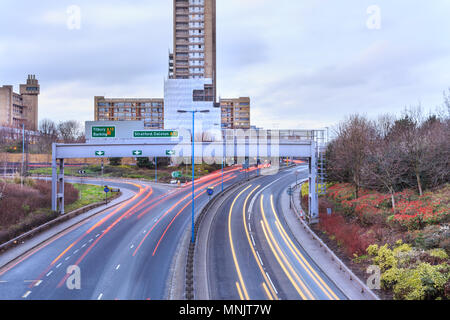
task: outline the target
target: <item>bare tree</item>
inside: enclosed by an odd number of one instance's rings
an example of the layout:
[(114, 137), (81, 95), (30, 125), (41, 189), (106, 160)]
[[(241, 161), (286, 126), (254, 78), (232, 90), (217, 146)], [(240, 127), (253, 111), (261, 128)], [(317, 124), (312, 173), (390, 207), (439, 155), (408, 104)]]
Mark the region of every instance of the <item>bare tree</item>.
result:
[[(368, 149), (368, 152), (365, 165), (363, 167), (363, 178), (369, 187), (389, 192), (391, 197), (392, 207), (395, 213), (396, 208), (395, 197), (395, 193), (399, 185), (403, 184), (403, 178), (408, 169), (408, 168), (402, 157), (402, 153), (399, 147), (399, 139), (393, 139), (383, 131), (377, 131), (378, 136), (377, 136)], [(379, 127), (383, 128), (386, 123), (379, 123)]]
[(47, 153), (51, 152), (52, 144), (53, 143), (57, 141), (58, 137), (58, 129), (56, 124), (51, 120), (47, 119), (40, 120), (39, 131), (40, 134), (38, 139), (39, 141), (39, 151), (43, 153)]
[(423, 167), (430, 187), (434, 187), (444, 183), (448, 183), (450, 180), (450, 123), (443, 118), (439, 118), (432, 116), (421, 127), (427, 146), (427, 151), (424, 157), (424, 163)]
[(422, 179), (424, 170), (426, 153), (427, 151), (427, 142), (420, 125), (423, 120), (423, 116), (420, 106), (416, 108), (405, 109), (403, 117), (396, 121), (390, 133), (390, 139), (399, 141), (398, 146), (403, 154), (403, 161), (408, 165), (410, 173), (415, 179), (415, 184), (420, 195), (423, 195)]
[(58, 124), (57, 128), (59, 133), (59, 138), (65, 143), (73, 143), (77, 142), (80, 137), (83, 134), (81, 130), (81, 124), (77, 121), (73, 120), (69, 120), (69, 121), (62, 122)]
[(359, 193), (360, 189), (363, 185), (362, 175), (364, 166), (368, 152), (369, 145), (371, 145), (371, 141), (375, 135), (374, 133), (375, 129), (373, 123), (363, 116), (357, 115), (353, 115), (347, 120), (339, 125), (336, 133), (338, 137), (334, 144), (331, 159), (329, 159), (330, 166), (332, 171), (339, 172), (342, 177), (347, 176), (348, 180), (355, 188), (356, 197), (359, 197)]

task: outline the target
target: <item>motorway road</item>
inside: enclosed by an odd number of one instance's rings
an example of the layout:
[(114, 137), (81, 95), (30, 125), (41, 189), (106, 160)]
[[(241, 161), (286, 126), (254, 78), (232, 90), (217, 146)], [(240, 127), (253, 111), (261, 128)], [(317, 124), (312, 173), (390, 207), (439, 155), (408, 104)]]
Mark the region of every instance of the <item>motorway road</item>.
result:
[[(284, 220), (279, 199), (288, 186), (294, 183), (296, 179), (295, 174), (299, 167), (280, 172), (276, 175), (257, 178), (241, 186), (222, 203), (217, 212), (211, 226), (207, 248), (208, 287), (211, 299), (220, 300), (338, 300), (347, 298), (314, 262), (292, 235)], [(298, 179), (307, 178), (308, 171), (307, 167), (300, 168), (304, 170)]]
[[(132, 199), (96, 215), (56, 236), (26, 254), (0, 269), (0, 299), (5, 300), (31, 299), (40, 300), (98, 300), (102, 299), (113, 300), (162, 300), (167, 298), (167, 283), (171, 276), (170, 271), (172, 262), (184, 233), (191, 228), (191, 185), (176, 189), (155, 185), (150, 186), (144, 183), (137, 183), (132, 186), (137, 193)], [(196, 185), (196, 214), (207, 202), (206, 188), (214, 186), (217, 194), (221, 189), (222, 176), (220, 171), (197, 180)], [(225, 187), (245, 178), (246, 174), (238, 167), (227, 168), (224, 178)], [(73, 269), (67, 270), (71, 266), (78, 267), (80, 271), (81, 289), (70, 290), (68, 284), (74, 284)], [(113, 187), (121, 186), (109, 183)]]

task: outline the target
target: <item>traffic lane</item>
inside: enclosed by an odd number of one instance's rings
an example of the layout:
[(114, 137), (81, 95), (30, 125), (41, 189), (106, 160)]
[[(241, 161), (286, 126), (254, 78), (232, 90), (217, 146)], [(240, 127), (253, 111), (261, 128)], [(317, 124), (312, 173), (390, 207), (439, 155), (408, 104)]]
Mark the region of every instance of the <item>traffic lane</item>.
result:
[[(284, 192), (286, 192), (286, 185), (284, 188), (275, 184), (271, 189), (271, 198), (269, 203), (273, 216), (276, 220), (275, 225), (271, 225), (278, 231), (278, 235), (282, 237), (285, 249), (292, 253), (292, 257), (297, 263), (297, 267), (301, 267), (306, 270), (309, 276), (309, 281), (313, 280), (313, 284), (321, 289), (315, 292), (318, 294), (317, 299), (346, 300), (347, 297), (315, 262), (296, 239), (283, 217), (281, 203), (281, 197)], [(306, 172), (300, 179), (307, 178)]]
[[(263, 235), (263, 231), (257, 214), (258, 206), (257, 200), (262, 192), (264, 188), (278, 180), (284, 181), (289, 175), (289, 171), (283, 171), (275, 175), (264, 177), (266, 178), (255, 181), (255, 186), (251, 188), (248, 197), (243, 207), (245, 212), (241, 213), (242, 237), (243, 239), (238, 242), (247, 242), (247, 251), (251, 251), (252, 261), (256, 263), (257, 267), (248, 263), (244, 264), (243, 274), (250, 274), (257, 271), (260, 278), (256, 281), (249, 281), (249, 287), (259, 287), (259, 292), (264, 294), (264, 299), (275, 300), (282, 300), (287, 299), (293, 295), (294, 291), (288, 279), (280, 275), (282, 272), (279, 265), (270, 253), (271, 249), (267, 240)], [(240, 260), (244, 260), (248, 253), (240, 257)], [(249, 280), (252, 277), (247, 276)]]
[[(180, 203), (176, 209), (172, 211), (171, 215), (164, 216), (164, 220), (156, 223), (157, 227), (151, 228), (151, 236), (143, 239), (133, 255), (133, 259), (142, 260), (132, 265), (133, 271), (130, 275), (132, 279), (121, 281), (121, 283), (126, 283), (126, 290), (120, 290), (127, 293), (115, 298), (122, 299), (148, 299), (157, 300), (166, 298), (167, 280), (170, 275), (170, 269), (174, 255), (176, 254), (180, 239), (190, 227), (191, 215), (191, 193), (189, 192), (188, 201)], [(218, 188), (221, 184), (221, 179), (216, 179), (196, 190), (195, 198), (196, 204), (196, 216), (206, 204), (210, 199), (206, 194), (206, 188), (211, 187)], [(236, 176), (224, 177), (225, 187), (234, 182)], [(108, 294), (101, 297), (108, 297)], [(110, 295), (109, 299), (114, 298)]]
[(249, 214), (249, 222), (255, 232), (256, 246), (262, 252), (261, 257), (263, 262), (271, 272), (273, 284), (274, 283), (280, 299), (297, 300), (306, 300), (312, 298), (307, 295), (308, 290), (305, 285), (301, 275), (293, 267), (286, 257), (286, 254), (281, 250), (279, 244), (267, 222), (268, 221), (266, 213), (267, 209), (263, 200), (265, 194), (269, 188), (278, 182), (282, 181), (285, 186), (290, 183), (290, 175), (289, 171), (281, 175), (272, 179), (267, 183), (256, 193), (251, 202), (251, 214)]
[(228, 217), (228, 238), (230, 250), (232, 255), (235, 272), (237, 278), (235, 289), (241, 300), (269, 300), (277, 299), (278, 295), (273, 291), (274, 284), (272, 283), (263, 263), (262, 263), (260, 250), (256, 245), (254, 237), (254, 231), (248, 223), (248, 211), (247, 211), (249, 200), (254, 193), (260, 188), (260, 185), (254, 185), (250, 184), (235, 197), (230, 207)]
[[(147, 237), (133, 257), (142, 259), (143, 263), (135, 264), (137, 279), (137, 285), (132, 288), (134, 290), (129, 295), (141, 299), (146, 297), (155, 300), (166, 299), (167, 280), (170, 275), (170, 268), (175, 254), (176, 254), (180, 241), (187, 230), (190, 230), (191, 224), (191, 220), (192, 202), (189, 195), (189, 199), (182, 203), (173, 211), (171, 215), (167, 215), (161, 223), (152, 231), (151, 236)], [(215, 185), (213, 181), (195, 194), (196, 216), (200, 213), (202, 208), (209, 200), (209, 196), (205, 193), (208, 186), (217, 186), (221, 183), (216, 180)]]
[[(233, 262), (233, 256), (230, 248), (228, 232), (228, 218), (229, 212), (235, 197), (228, 197), (218, 209), (211, 225), (208, 242), (207, 251), (208, 285), (210, 292), (211, 300), (240, 300), (237, 290), (236, 283), (238, 279)], [(240, 192), (245, 189), (244, 185), (237, 190)]]
[[(273, 248), (271, 248), (274, 255), (278, 255), (279, 260), (278, 263), (284, 266), (287, 272), (284, 272), (286, 277), (290, 274), (290, 281), (295, 288), (301, 299), (316, 300), (333, 300), (346, 299), (343, 294), (312, 260), (310, 257), (297, 242), (285, 224), (284, 219), (280, 219), (281, 206), (277, 199), (281, 199), (281, 193), (286, 191), (286, 187), (295, 182), (295, 178), (291, 177), (285, 180), (276, 182), (264, 191), (261, 196), (260, 203), (261, 225), (267, 242), (271, 242)], [(295, 295), (291, 297), (295, 299)]]
[[(78, 249), (74, 246), (69, 246), (67, 250), (64, 254), (68, 255), (69, 254), (68, 250), (74, 249), (74, 255), (78, 254), (79, 256), (81, 253), (81, 249)], [(56, 274), (56, 271), (52, 271), (51, 268), (45, 270), (45, 275), (46, 276), (49, 277)], [(59, 248), (64, 247), (68, 244), (62, 245), (58, 243), (51, 247), (53, 248)], [(45, 265), (45, 261), (48, 260), (48, 254), (43, 253), (44, 259), (44, 263), (39, 263)], [(39, 278), (39, 280), (34, 280), (38, 286), (41, 286), (43, 281)], [(120, 211), (114, 216), (110, 216), (109, 218), (115, 219), (117, 215), (118, 216), (119, 216), (123, 213)], [(64, 258), (64, 261), (69, 261), (65, 259), (70, 259), (73, 257), (71, 256), (62, 256), (59, 258)], [(22, 270), (16, 269), (19, 275), (22, 276), (25, 274)], [(83, 229), (78, 229), (82, 233), (86, 231)], [(85, 225), (85, 228), (91, 227), (91, 225)], [(84, 243), (83, 242), (82, 247), (88, 244), (89, 243)], [(57, 264), (57, 268), (55, 269), (59, 269), (60, 265), (61, 264)], [(92, 238), (88, 241), (91, 242), (95, 240)], [(69, 241), (69, 242), (73, 240), (74, 238), (73, 236)], [(51, 256), (56, 256), (56, 252), (55, 254), (51, 254)], [(32, 279), (37, 277), (28, 277)], [(58, 295), (56, 296), (59, 298), (62, 296)], [(77, 235), (76, 233), (75, 238), (77, 238), (78, 234)], [(42, 278), (44, 275), (42, 274), (41, 275)], [(74, 259), (77, 258), (75, 255)], [(102, 221), (104, 218), (103, 216)], [(44, 287), (43, 285), (41, 288)], [(99, 236), (99, 234), (96, 235)], [(28, 287), (31, 288), (31, 286)], [(61, 239), (64, 240), (66, 239)]]
[[(142, 188), (142, 192), (124, 203), (108, 210), (101, 214), (90, 218), (72, 227), (39, 246), (35, 249), (8, 265), (0, 271), (0, 279), (14, 288), (23, 288), (23, 281), (33, 280), (31, 284), (26, 284), (26, 288), (31, 288), (33, 283), (41, 280), (50, 272), (52, 268), (58, 269), (71, 258), (78, 253), (104, 231), (109, 219), (116, 219), (120, 214), (122, 210), (128, 210), (147, 197), (152, 193), (151, 188)], [(6, 290), (2, 285), (0, 292), (1, 299), (18, 298), (22, 297), (17, 290)]]
[[(138, 219), (137, 217), (142, 210), (136, 210), (133, 216), (129, 217), (130, 211), (122, 211), (121, 216), (108, 228), (111, 228), (107, 234), (99, 236), (103, 238), (94, 241), (84, 252), (80, 252), (74, 260), (76, 265), (78, 265), (83, 273), (82, 281), (83, 285), (81, 290), (73, 291), (66, 290), (64, 283), (68, 279), (66, 274), (62, 273), (57, 276), (60, 279), (56, 282), (49, 283), (50, 290), (44, 290), (43, 294), (48, 299), (98, 299), (99, 297), (105, 299), (113, 299), (118, 298), (116, 293), (119, 289), (123, 292), (122, 286), (123, 282), (117, 283), (108, 276), (120, 265), (119, 270), (126, 270), (128, 262), (131, 262), (135, 268), (139, 267), (141, 259), (133, 257), (133, 253), (144, 233), (153, 225), (155, 226), (154, 232), (158, 232), (164, 224), (156, 224), (156, 220), (160, 219), (163, 214), (167, 211), (167, 208), (172, 207), (177, 200), (176, 198), (167, 198), (164, 202), (152, 209), (150, 213)], [(136, 285), (134, 281), (125, 281), (125, 284)], [(149, 242), (152, 242), (153, 237), (149, 237)], [(130, 278), (131, 280), (133, 275), (131, 271)], [(160, 288), (156, 284), (154, 288)], [(144, 297), (135, 297), (140, 299)]]
[[(259, 262), (258, 252), (251, 250), (250, 244), (253, 240), (250, 234), (254, 235), (250, 225), (249, 230), (246, 230), (244, 219), (244, 213), (248, 206), (249, 196), (254, 193), (258, 184), (262, 184), (273, 179), (273, 176), (263, 176), (238, 188), (234, 195), (227, 198), (218, 209), (211, 225), (207, 249), (208, 283), (212, 299), (224, 300), (255, 299), (269, 299), (268, 291), (272, 291), (267, 283), (271, 281), (266, 275), (266, 271), (261, 272), (261, 266)], [(275, 293), (271, 295), (275, 299)]]
[[(121, 252), (131, 249), (132, 245), (128, 248), (127, 240), (123, 246), (119, 244), (120, 239), (111, 239), (111, 234), (105, 237), (106, 241), (99, 242), (92, 250), (89, 256), (100, 257), (101, 262), (94, 259), (86, 259), (86, 266), (82, 267), (81, 260), (75, 264), (80, 264), (80, 269), (85, 270), (89, 270), (89, 274), (84, 273), (83, 279), (85, 279), (82, 291), (71, 292), (69, 293), (63, 291), (64, 287), (58, 282), (58, 289), (52, 290), (44, 290), (48, 299), (75, 299), (82, 298), (84, 299), (107, 298), (108, 295), (104, 292), (108, 290), (108, 286), (102, 285), (102, 282), (97, 279), (106, 278), (106, 282), (110, 282), (109, 274), (111, 274), (111, 270), (106, 270), (101, 268), (102, 264), (107, 268), (117, 270), (121, 268), (123, 271), (125, 267), (114, 261), (103, 262), (107, 258), (104, 253), (113, 251), (118, 246), (117, 253), (113, 253), (110, 257), (116, 257)], [(143, 229), (146, 224), (154, 224), (155, 221), (146, 222), (146, 219), (151, 219), (152, 215), (148, 215), (141, 220), (137, 227), (137, 232), (131, 232), (137, 234)], [(130, 231), (130, 226), (124, 225), (124, 230), (112, 233), (112, 236), (124, 234)], [(160, 283), (151, 285), (153, 289), (159, 288), (159, 294), (163, 289), (163, 282), (158, 282)], [(138, 281), (133, 288), (137, 290), (141, 287), (142, 281)], [(164, 203), (168, 206), (172, 206), (175, 199), (168, 199), (169, 201)], [(156, 280), (165, 278), (165, 275), (159, 275)], [(135, 298), (143, 299), (147, 295), (141, 295)], [(117, 286), (113, 286), (112, 291), (117, 292)], [(164, 211), (157, 207), (153, 211)], [(141, 264), (138, 262), (134, 265), (138, 268)], [(160, 297), (154, 291), (151, 295)], [(133, 285), (133, 281), (127, 281), (125, 282)], [(158, 235), (158, 228), (153, 231)], [(48, 282), (49, 286), (54, 286), (54, 284)], [(166, 258), (165, 261), (167, 262), (172, 259)], [(115, 227), (121, 227), (120, 223)], [(138, 209), (135, 216), (139, 214)], [(155, 220), (162, 217), (157, 216)], [(161, 228), (165, 223), (161, 223)], [(110, 299), (115, 298), (111, 295)], [(103, 291), (98, 293), (95, 291)], [(47, 294), (51, 292), (50, 296)], [(147, 231), (144, 229), (144, 233)]]

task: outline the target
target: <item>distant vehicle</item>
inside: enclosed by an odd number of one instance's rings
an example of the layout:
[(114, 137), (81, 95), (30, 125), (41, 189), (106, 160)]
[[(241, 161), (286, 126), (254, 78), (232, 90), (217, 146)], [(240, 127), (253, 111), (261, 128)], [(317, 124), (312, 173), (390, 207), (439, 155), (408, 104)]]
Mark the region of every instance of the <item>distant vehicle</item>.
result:
[(178, 180), (172, 180), (171, 179), (170, 184), (178, 184)]

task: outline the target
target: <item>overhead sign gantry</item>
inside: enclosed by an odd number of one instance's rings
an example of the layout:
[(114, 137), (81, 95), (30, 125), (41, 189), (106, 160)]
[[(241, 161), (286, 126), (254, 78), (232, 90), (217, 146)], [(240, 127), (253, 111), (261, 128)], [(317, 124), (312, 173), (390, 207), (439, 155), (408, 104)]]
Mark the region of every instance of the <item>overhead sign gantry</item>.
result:
[[(170, 157), (174, 163), (181, 163), (186, 157), (192, 157), (192, 135), (189, 131), (165, 130), (145, 130), (142, 122), (125, 121), (121, 122), (86, 122), (86, 131), (87, 143), (81, 144), (53, 144), (52, 165), (52, 210), (64, 214), (64, 163), (66, 159), (91, 158), (158, 157)], [(263, 159), (270, 159), (273, 165), (271, 170), (265, 174), (273, 174), (279, 163), (279, 158), (302, 158), (308, 160), (309, 164), (310, 197), (309, 218), (318, 219), (318, 199), (316, 187), (317, 180), (316, 153), (316, 143), (312, 140), (298, 140), (280, 139), (279, 131), (251, 130), (232, 130), (222, 132), (222, 139), (209, 142), (195, 142), (194, 150), (196, 163), (205, 162), (209, 164), (225, 162), (230, 165), (237, 163), (257, 164)]]

